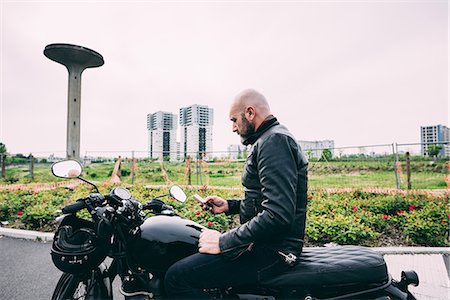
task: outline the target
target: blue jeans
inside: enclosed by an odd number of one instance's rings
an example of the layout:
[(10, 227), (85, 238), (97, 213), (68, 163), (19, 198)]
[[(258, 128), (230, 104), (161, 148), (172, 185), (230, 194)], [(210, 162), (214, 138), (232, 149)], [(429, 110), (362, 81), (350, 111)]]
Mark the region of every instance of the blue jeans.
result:
[(202, 289), (212, 289), (217, 288), (221, 289), (230, 287), (249, 286), (256, 285), (262, 280), (281, 273), (289, 267), (274, 250), (258, 247), (254, 247), (251, 251), (246, 252), (236, 259), (232, 260), (220, 254), (216, 255), (198, 253), (187, 257), (177, 262), (169, 268), (166, 274), (164, 282), (166, 296), (170, 299), (209, 299), (210, 295)]

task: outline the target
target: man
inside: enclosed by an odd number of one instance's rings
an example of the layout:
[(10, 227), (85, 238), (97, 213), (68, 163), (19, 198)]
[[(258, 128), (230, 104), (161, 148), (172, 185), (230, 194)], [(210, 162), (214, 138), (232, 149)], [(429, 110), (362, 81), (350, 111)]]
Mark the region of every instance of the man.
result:
[(256, 284), (262, 280), (279, 274), (294, 264), (302, 249), (305, 228), (307, 193), (307, 161), (295, 139), (283, 125), (272, 115), (267, 101), (263, 95), (252, 89), (244, 91), (237, 95), (230, 109), (230, 116), (233, 131), (240, 135), (244, 145), (254, 145), (245, 165), (242, 178), (245, 194), (245, 199), (232, 199), (226, 200), (216, 196), (210, 196), (206, 198), (209, 209), (214, 213), (239, 214), (241, 226), (224, 233), (206, 229), (202, 231), (199, 241), (199, 252), (176, 263), (168, 269), (165, 279), (165, 289), (169, 298), (180, 299), (202, 299), (210, 297), (203, 289), (224, 288)]

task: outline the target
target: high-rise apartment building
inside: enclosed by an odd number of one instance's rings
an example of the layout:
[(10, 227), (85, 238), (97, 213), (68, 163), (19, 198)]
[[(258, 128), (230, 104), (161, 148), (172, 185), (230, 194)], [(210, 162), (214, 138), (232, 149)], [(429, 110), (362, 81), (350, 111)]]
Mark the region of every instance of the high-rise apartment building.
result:
[(150, 158), (160, 160), (167, 159), (174, 162), (177, 158), (177, 142), (176, 138), (177, 124), (177, 115), (167, 112), (158, 111), (158, 112), (148, 114), (147, 117), (148, 141), (149, 147), (149, 154)]
[(209, 156), (212, 152), (212, 138), (213, 116), (213, 109), (207, 106), (195, 104), (187, 107), (180, 108), (179, 120), (180, 126), (180, 153), (181, 157), (185, 158), (188, 156), (195, 158), (202, 157), (204, 158)]
[[(423, 155), (428, 155), (428, 148), (430, 144), (435, 144), (443, 147), (437, 156), (443, 157), (441, 156), (450, 156), (450, 146), (448, 143), (450, 140), (450, 131), (448, 127), (443, 125), (436, 125), (432, 126), (420, 126), (421, 132), (421, 151)], [(447, 144), (439, 144), (444, 142), (447, 142)]]

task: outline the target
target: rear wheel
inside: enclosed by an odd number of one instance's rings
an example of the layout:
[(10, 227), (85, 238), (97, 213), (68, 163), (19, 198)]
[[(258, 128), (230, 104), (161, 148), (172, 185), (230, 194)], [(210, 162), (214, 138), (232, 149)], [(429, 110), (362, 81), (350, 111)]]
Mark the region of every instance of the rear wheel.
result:
[(106, 286), (103, 283), (101, 277), (94, 275), (98, 275), (97, 271), (93, 271), (94, 274), (89, 274), (95, 276), (81, 276), (67, 273), (63, 273), (57, 284), (52, 296), (52, 300), (64, 300), (71, 299), (69, 300), (103, 299), (107, 299), (109, 298)]

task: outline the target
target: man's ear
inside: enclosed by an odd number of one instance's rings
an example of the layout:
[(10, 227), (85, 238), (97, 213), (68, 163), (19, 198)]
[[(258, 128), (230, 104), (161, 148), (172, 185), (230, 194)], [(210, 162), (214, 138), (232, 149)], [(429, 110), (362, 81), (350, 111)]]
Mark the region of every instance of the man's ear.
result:
[(245, 113), (246, 117), (250, 120), (253, 120), (254, 119), (256, 115), (256, 111), (254, 107), (250, 106), (248, 108), (247, 106)]

